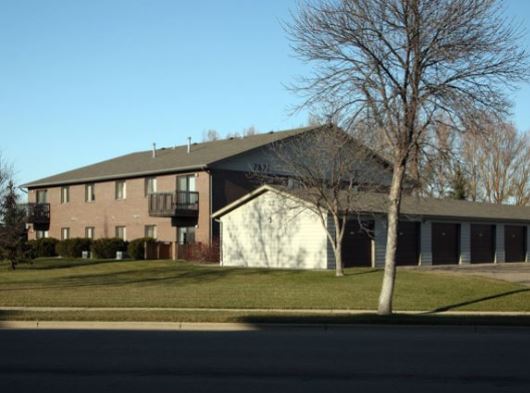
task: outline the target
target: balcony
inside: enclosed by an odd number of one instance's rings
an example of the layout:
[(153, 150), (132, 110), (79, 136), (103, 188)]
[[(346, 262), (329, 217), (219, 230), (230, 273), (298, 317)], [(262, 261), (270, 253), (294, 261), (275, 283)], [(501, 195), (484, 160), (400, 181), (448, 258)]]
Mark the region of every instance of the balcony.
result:
[(28, 203), (20, 205), (25, 210), (26, 222), (31, 223), (35, 225), (48, 225), (50, 222), (50, 203)]
[(199, 205), (199, 193), (191, 191), (177, 191), (175, 192), (161, 192), (153, 193), (148, 195), (148, 205), (149, 215), (155, 217), (171, 217), (194, 218), (198, 217)]

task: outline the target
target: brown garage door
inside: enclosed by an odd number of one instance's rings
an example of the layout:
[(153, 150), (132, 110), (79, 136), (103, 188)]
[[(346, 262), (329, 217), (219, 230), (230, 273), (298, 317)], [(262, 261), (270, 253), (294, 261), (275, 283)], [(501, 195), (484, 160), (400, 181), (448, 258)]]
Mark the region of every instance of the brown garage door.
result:
[(418, 222), (400, 221), (398, 225), (398, 241), (396, 255), (396, 265), (400, 266), (409, 265), (417, 265), (419, 261), (419, 234), (420, 223)]
[(471, 263), (493, 263), (494, 261), (495, 248), (494, 244), (495, 238), (495, 228), (493, 225), (481, 224), (471, 224)]
[(362, 227), (357, 219), (347, 220), (342, 246), (342, 254), (344, 267), (365, 266), (371, 266), (371, 259), (372, 242), (371, 235), (373, 228), (373, 221), (363, 222)]
[(459, 236), (460, 232), (459, 228), (459, 224), (447, 223), (432, 223), (432, 262), (434, 265), (451, 264), (459, 264)]
[(526, 258), (526, 226), (519, 226), (505, 225), (505, 262), (524, 262)]

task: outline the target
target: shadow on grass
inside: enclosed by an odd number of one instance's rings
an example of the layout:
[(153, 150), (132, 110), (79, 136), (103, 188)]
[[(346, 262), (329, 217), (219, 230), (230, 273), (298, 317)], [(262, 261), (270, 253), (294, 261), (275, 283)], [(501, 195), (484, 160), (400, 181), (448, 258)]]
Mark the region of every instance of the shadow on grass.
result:
[(99, 259), (95, 260), (89, 259), (62, 259), (58, 258), (54, 259), (35, 260), (21, 263), (18, 265), (16, 270), (53, 270), (64, 269), (74, 267), (90, 266), (104, 264), (114, 263), (118, 262), (120, 263), (133, 262), (137, 262), (133, 260), (122, 259), (124, 260), (108, 259)]
[[(277, 270), (265, 269), (261, 270), (234, 268), (215, 268), (205, 265), (178, 264), (159, 267), (141, 268), (86, 274), (71, 274), (59, 277), (46, 278), (44, 282), (26, 281), (17, 281), (17, 286), (0, 288), (0, 292), (7, 292), (31, 290), (61, 289), (89, 287), (143, 285), (157, 284), (178, 285), (183, 285), (207, 283), (228, 278), (244, 280), (247, 276), (289, 276), (298, 275), (304, 271), (296, 270)], [(76, 264), (74, 260), (70, 266), (90, 266), (98, 263)], [(117, 261), (99, 261), (97, 263), (116, 262)]]
[(425, 315), (448, 311), (452, 310), (469, 305), (478, 303), (490, 300), (504, 297), (519, 293), (522, 293), (530, 291), (530, 288), (522, 288), (514, 290), (499, 293), (470, 300), (444, 306), (439, 307), (425, 313)]

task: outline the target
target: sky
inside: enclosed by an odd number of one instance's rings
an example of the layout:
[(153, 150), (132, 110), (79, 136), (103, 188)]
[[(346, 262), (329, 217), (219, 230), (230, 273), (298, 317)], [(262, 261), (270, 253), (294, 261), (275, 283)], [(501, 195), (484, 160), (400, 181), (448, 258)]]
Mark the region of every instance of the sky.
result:
[[(310, 68), (294, 57), (281, 23), (288, 20), (297, 0), (194, 0), (89, 0), (83, 1), (2, 0), (0, 6), (0, 155), (15, 168), (15, 179), (19, 184), (131, 152), (150, 149), (153, 142), (162, 147), (185, 144), (188, 136), (199, 143), (207, 129), (216, 129), (222, 136), (254, 125), (261, 132), (299, 127), (307, 122), (307, 113), (291, 113), (300, 100), (285, 87), (298, 76), (310, 73)], [(514, 106), (512, 119), (520, 130), (530, 130), (530, 86), (525, 85), (512, 95)], [(523, 44), (530, 49), (530, 0), (507, 0), (507, 14), (528, 29)]]

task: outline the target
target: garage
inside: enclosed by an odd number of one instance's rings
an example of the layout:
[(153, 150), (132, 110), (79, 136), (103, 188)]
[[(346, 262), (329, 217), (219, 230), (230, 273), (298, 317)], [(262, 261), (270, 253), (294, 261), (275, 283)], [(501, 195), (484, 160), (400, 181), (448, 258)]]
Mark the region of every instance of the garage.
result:
[(471, 224), (470, 245), (471, 256), (470, 263), (493, 263), (495, 260), (495, 226), (487, 224)]
[(460, 235), (460, 225), (452, 223), (432, 223), (432, 261), (433, 265), (439, 265), (458, 264), (460, 256), (460, 243), (459, 239)]
[(526, 227), (518, 225), (505, 225), (505, 234), (504, 238), (505, 242), (505, 262), (524, 262), (526, 259)]
[(420, 222), (400, 221), (398, 225), (398, 241), (396, 253), (396, 266), (417, 265), (419, 261), (420, 231)]
[(357, 219), (351, 219), (346, 222), (345, 231), (342, 244), (342, 254), (344, 267), (370, 267), (372, 264), (372, 240), (371, 233), (373, 230), (373, 221), (367, 221), (362, 223), (362, 226)]

